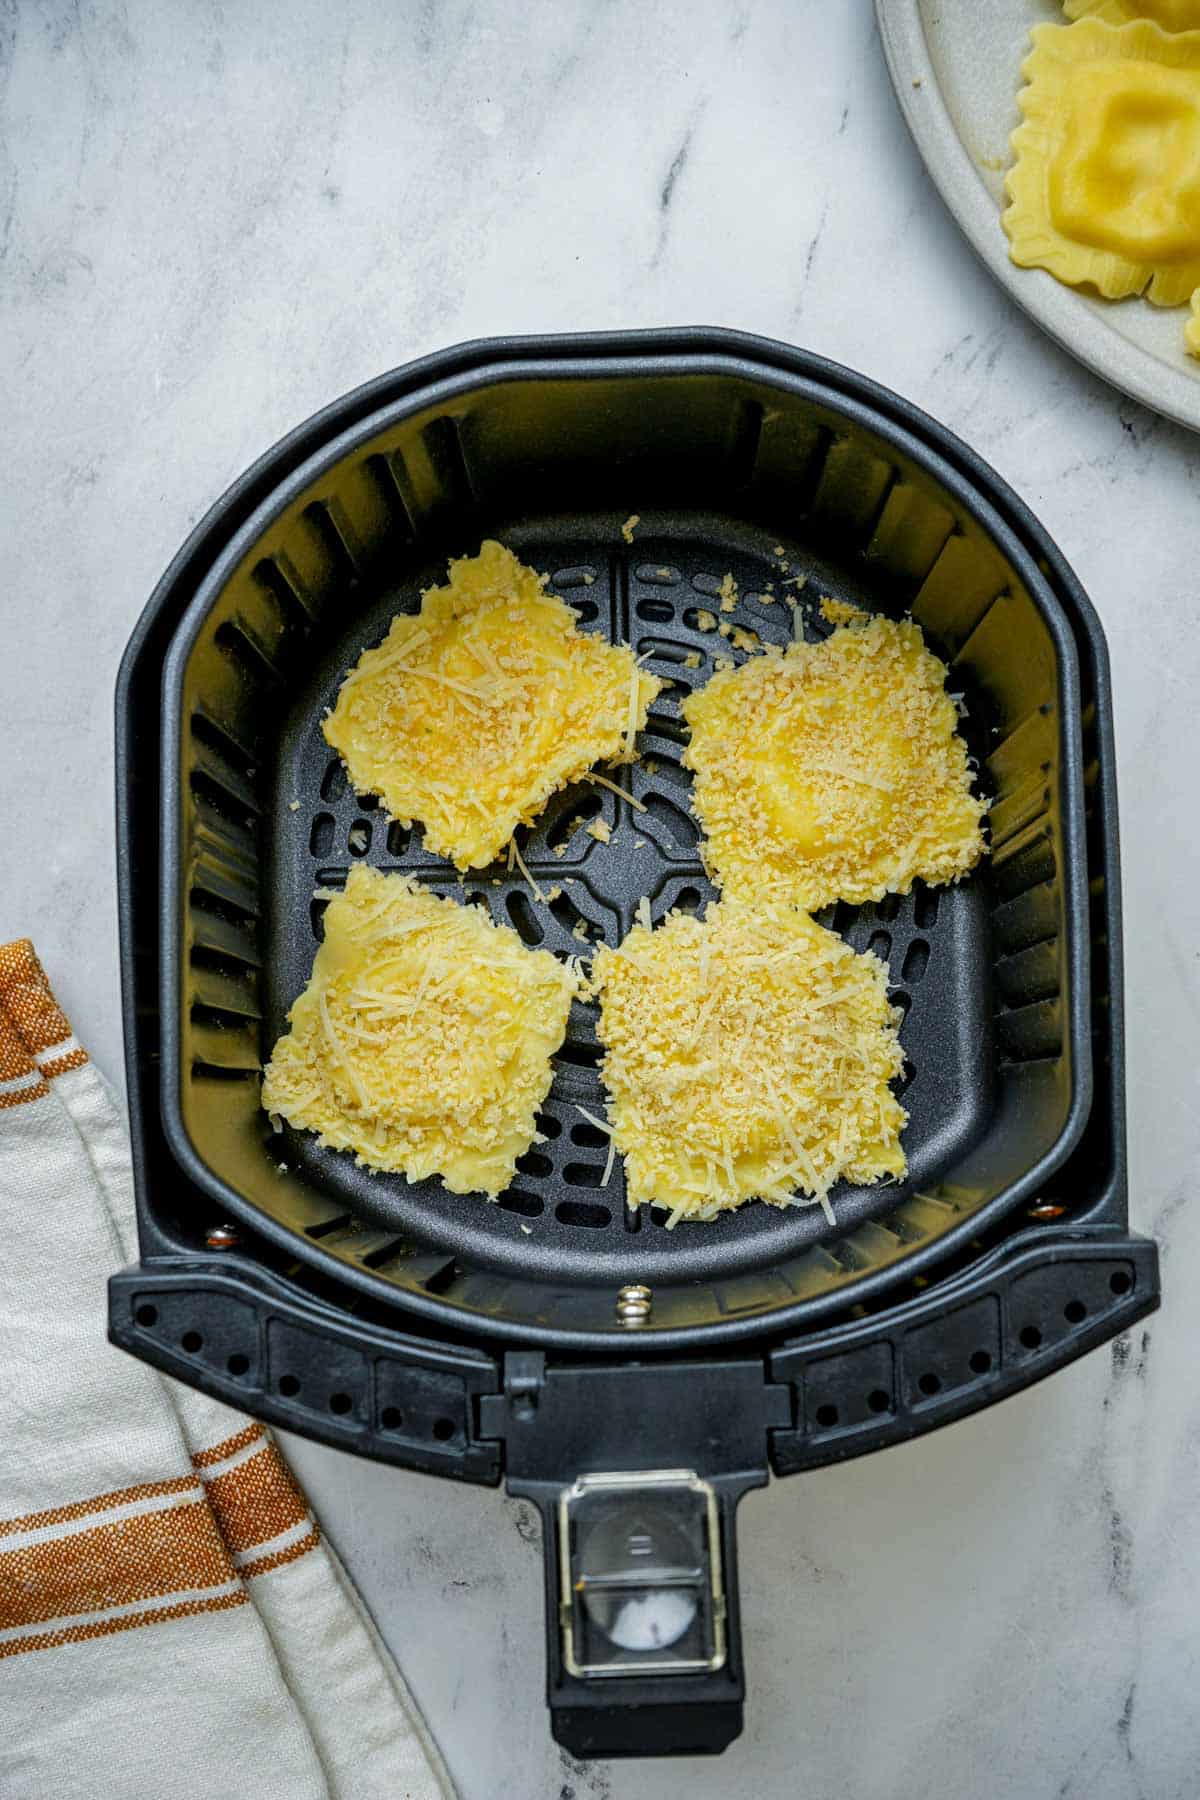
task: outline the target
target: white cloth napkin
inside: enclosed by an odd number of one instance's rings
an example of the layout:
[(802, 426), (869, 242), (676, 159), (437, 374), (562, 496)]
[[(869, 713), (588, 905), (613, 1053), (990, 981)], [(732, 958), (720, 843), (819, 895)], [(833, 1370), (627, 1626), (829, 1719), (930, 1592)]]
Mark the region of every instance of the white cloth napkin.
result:
[(405, 1683), (265, 1427), (161, 1376), (106, 1343), (106, 1277), (137, 1254), (132, 1180), (124, 1121), (115, 1098), (72, 1034), (28, 940), (0, 947), (0, 1794), (12, 1800), (204, 1800), (205, 1796), (443, 1800), (455, 1790)]

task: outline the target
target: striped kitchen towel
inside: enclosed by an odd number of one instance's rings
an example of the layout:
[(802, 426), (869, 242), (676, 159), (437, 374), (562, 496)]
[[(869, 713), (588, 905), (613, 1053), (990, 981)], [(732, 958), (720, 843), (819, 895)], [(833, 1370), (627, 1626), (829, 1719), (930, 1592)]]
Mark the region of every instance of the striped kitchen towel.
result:
[(28, 940), (0, 947), (0, 1771), (4, 1800), (191, 1800), (210, 1795), (306, 1800), (307, 1796), (431, 1800), (453, 1794), (449, 1777), (397, 1668), (266, 1429), (154, 1372), (106, 1344), (106, 1277), (137, 1254), (132, 1178), (124, 1122), (115, 1098), (71, 1032)]

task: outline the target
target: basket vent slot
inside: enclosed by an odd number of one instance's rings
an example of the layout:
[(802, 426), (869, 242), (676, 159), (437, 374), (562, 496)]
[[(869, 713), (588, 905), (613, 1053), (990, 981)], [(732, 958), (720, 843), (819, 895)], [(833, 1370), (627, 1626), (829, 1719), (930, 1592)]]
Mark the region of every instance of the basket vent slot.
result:
[(588, 1229), (602, 1229), (611, 1223), (612, 1215), (607, 1207), (595, 1203), (573, 1200), (559, 1202), (555, 1209), (555, 1216), (561, 1223), (578, 1226)]

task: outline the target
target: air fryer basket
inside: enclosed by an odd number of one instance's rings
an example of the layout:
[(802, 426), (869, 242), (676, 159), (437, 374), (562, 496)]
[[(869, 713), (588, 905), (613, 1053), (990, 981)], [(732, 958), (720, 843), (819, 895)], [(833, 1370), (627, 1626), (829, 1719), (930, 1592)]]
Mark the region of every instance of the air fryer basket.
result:
[[(1070, 1151), (1087, 1116), (1090, 1076), (1078, 677), (1072, 636), (1046, 579), (982, 494), (916, 437), (812, 380), (767, 373), (734, 357), (682, 356), (646, 361), (485, 366), (387, 406), (316, 454), (258, 510), (214, 563), (174, 637), (163, 678), (163, 765), (179, 772), (163, 791), (162, 1105), (178, 1160), (229, 1214), (286, 1230), (300, 1256), (375, 1227), (367, 1268), (405, 1305), (458, 1327), (533, 1342), (597, 1342), (622, 1332), (614, 1298), (623, 1283), (650, 1283), (655, 1303), (642, 1340), (668, 1346), (682, 1331), (729, 1337), (871, 1292), (924, 1252), (944, 1251), (1036, 1192)], [(887, 956), (905, 1020), (908, 1180), (900, 1187), (834, 1191), (835, 1230), (817, 1209), (750, 1207), (706, 1225), (664, 1230), (661, 1213), (626, 1209), (619, 1165), (603, 1184), (604, 1153), (576, 1105), (603, 1108), (592, 1015), (576, 1007), (541, 1124), (548, 1141), (529, 1154), (500, 1206), (367, 1171), (291, 1131), (274, 1137), (258, 1105), (259, 1069), (309, 971), (321, 920), (313, 889), (338, 885), (356, 854), (486, 905), (530, 941), (570, 954), (585, 940), (618, 942), (644, 893), (655, 916), (709, 899), (680, 760), (682, 694), (737, 648), (702, 624), (724, 573), (733, 572), (742, 598), (726, 622), (782, 643), (792, 627), (782, 564), (802, 575), (805, 629), (822, 629), (812, 601), (823, 593), (918, 618), (966, 696), (973, 744), (991, 807), (992, 856), (969, 882), (831, 915), (851, 943)], [(632, 643), (672, 685), (655, 704), (630, 781), (644, 812), (586, 783), (560, 796), (521, 843), (535, 880), (564, 890), (547, 908), (501, 866), (465, 881), (348, 789), (318, 727), (343, 672), (445, 566), (489, 534), (504, 538), (580, 610), (586, 627)], [(613, 834), (603, 845), (573, 821), (603, 814)], [(619, 526), (639, 514), (631, 545)]]
[[(360, 1454), (529, 1496), (543, 1519), (547, 1696), (555, 1737), (579, 1756), (720, 1751), (740, 1729), (743, 1688), (734, 1520), (747, 1488), (918, 1435), (1021, 1389), (1141, 1318), (1159, 1301), (1155, 1246), (1127, 1231), (1119, 881), (1111, 710), (1104, 638), (1086, 596), (1029, 510), (966, 447), (900, 398), (809, 354), (734, 333), (699, 331), (470, 344), (380, 378), (302, 426), (246, 473), (197, 528), (158, 586), (126, 652), (118, 692), (118, 821), (126, 1048), (141, 1262), (110, 1281), (110, 1337), (138, 1356), (242, 1409)], [(308, 970), (320, 925), (312, 885), (337, 882), (365, 840), (370, 860), (454, 885), (448, 872), (349, 793), (316, 728), (344, 667), (445, 563), (493, 532), (552, 574), (592, 628), (631, 636), (673, 682), (688, 680), (686, 653), (737, 655), (696, 618), (727, 569), (744, 596), (780, 582), (779, 552), (809, 587), (891, 612), (911, 606), (962, 687), (991, 812), (994, 854), (967, 885), (878, 908), (834, 911), (834, 928), (885, 953), (906, 1008), (913, 1179), (902, 1189), (835, 1193), (838, 1226), (762, 1208), (669, 1235), (651, 1215), (629, 1220), (572, 1103), (599, 1101), (588, 1013), (577, 1011), (547, 1111), (547, 1137), (500, 1208), (362, 1175), (302, 1140), (271, 1135), (257, 1105), (258, 1064)], [(549, 910), (497, 869), (463, 884), (524, 934), (564, 951), (624, 928), (642, 892), (655, 912), (705, 901), (678, 758), (680, 689), (662, 696), (632, 779), (645, 813), (581, 784), (522, 842), (525, 856), (571, 903)], [(716, 1654), (684, 1671), (577, 1668), (587, 1524), (571, 1507), (615, 1502), (644, 1550), (647, 1520), (706, 1498), (708, 1534), (693, 1538)], [(631, 1279), (653, 1287), (650, 1319), (620, 1324), (613, 1301)], [(733, 620), (779, 640), (785, 613), (745, 599)], [(606, 847), (567, 827), (598, 804), (614, 829)], [(619, 526), (640, 512), (631, 547)]]

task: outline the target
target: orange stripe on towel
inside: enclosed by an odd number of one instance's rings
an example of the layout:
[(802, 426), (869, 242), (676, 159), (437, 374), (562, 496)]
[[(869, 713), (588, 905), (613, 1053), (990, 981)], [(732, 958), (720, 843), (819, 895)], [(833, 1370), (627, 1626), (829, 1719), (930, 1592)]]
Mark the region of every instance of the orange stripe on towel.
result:
[(197, 1490), (198, 1485), (196, 1476), (184, 1476), (134, 1485), (95, 1496), (91, 1498), (0, 1521), (0, 1537), (71, 1522), (97, 1512), (105, 1511), (144, 1500)]
[(0, 1002), (0, 1109), (15, 1107), (45, 1096), (49, 1091), (48, 1085), (40, 1073), (14, 1021)]
[[(55, 999), (44, 971), (30, 940), (22, 939), (0, 946), (0, 1002), (28, 1051), (35, 1056), (71, 1037), (71, 1025)], [(86, 1061), (86, 1053), (71, 1051), (70, 1055)]]
[(199, 1600), (194, 1599), (174, 1605), (148, 1608), (140, 1612), (114, 1619), (100, 1619), (74, 1625), (66, 1628), (27, 1635), (0, 1643), (0, 1658), (81, 1642), (175, 1619), (234, 1608), (248, 1603), (248, 1594), (243, 1590)]
[(243, 1552), (266, 1544), (310, 1518), (306, 1499), (274, 1444), (267, 1445), (233, 1469), (206, 1481), (206, 1492), (222, 1536), (231, 1552)]
[(178, 1592), (215, 1587), (232, 1580), (237, 1573), (205, 1500), (199, 1499), (0, 1553), (0, 1630), (162, 1599)]
[(224, 1460), (265, 1434), (261, 1424), (251, 1422), (237, 1432), (208, 1449), (192, 1453), (191, 1461), (198, 1471)]
[(249, 1579), (266, 1573), (296, 1560), (314, 1550), (320, 1543), (320, 1528), (314, 1523), (311, 1530), (293, 1544), (279, 1551), (268, 1553), (240, 1565), (240, 1572), (244, 1579)]

